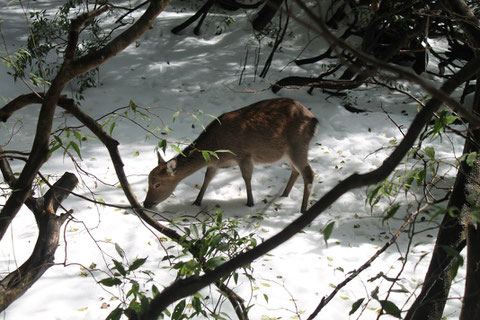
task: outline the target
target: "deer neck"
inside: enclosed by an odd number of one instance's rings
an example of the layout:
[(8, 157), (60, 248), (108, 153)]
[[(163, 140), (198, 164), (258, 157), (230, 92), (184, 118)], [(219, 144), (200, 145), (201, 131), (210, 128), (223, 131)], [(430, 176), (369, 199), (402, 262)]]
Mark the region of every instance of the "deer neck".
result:
[(189, 176), (199, 170), (208, 165), (208, 164), (203, 157), (202, 154), (191, 145), (183, 150), (182, 154), (178, 154), (175, 158), (177, 162), (177, 175), (179, 179), (183, 179)]

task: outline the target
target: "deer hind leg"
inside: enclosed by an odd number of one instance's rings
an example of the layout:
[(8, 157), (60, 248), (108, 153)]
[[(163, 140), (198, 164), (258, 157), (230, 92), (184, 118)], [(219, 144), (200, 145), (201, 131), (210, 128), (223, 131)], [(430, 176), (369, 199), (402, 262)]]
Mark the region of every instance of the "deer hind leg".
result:
[(205, 192), (209, 184), (215, 176), (218, 169), (215, 167), (207, 167), (207, 168), (203, 183), (199, 193), (196, 199), (193, 204), (199, 206), (200, 206)]
[(281, 196), (284, 197), (288, 197), (293, 186), (297, 179), (299, 175), (299, 173), (295, 168), (293, 164), (290, 164), (291, 168), (291, 174), (288, 181), (286, 186)]
[(308, 202), (310, 194), (312, 189), (313, 183), (313, 175), (314, 177), (313, 171), (309, 165), (307, 164), (301, 172), (304, 183), (304, 191), (302, 203), (301, 208), (301, 213), (305, 213), (307, 210)]
[(298, 171), (296, 175), (301, 174), (304, 182), (304, 190), (302, 202), (300, 211), (303, 213), (307, 211), (308, 201), (311, 192), (313, 181), (313, 171), (310, 166), (308, 162), (308, 144), (303, 145), (298, 143), (289, 153), (290, 160), (292, 165), (292, 173), (285, 189), (284, 194), (291, 189), (295, 180), (291, 181), (293, 178), (297, 179), (294, 175), (294, 171)]
[(252, 175), (254, 167), (253, 162), (251, 158), (245, 158), (247, 159), (242, 159), (239, 164), (240, 170), (243, 178), (245, 182), (247, 194), (247, 201), (246, 205), (250, 207), (254, 205), (253, 195), (252, 191), (251, 182)]

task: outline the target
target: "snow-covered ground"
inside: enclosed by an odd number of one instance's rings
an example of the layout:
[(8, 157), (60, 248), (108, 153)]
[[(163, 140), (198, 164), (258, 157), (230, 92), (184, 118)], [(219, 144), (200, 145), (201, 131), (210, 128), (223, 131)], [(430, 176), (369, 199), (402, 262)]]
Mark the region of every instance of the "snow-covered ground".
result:
[[(190, 27), (180, 35), (172, 35), (169, 29), (187, 19), (193, 12), (177, 13), (170, 5), (156, 21), (154, 27), (133, 45), (101, 67), (99, 77), (100, 85), (85, 92), (81, 107), (93, 117), (99, 117), (133, 101), (140, 106), (149, 106), (159, 117), (149, 127), (168, 125), (173, 131), (166, 138), (172, 143), (194, 139), (203, 129), (188, 112), (203, 111), (205, 115), (196, 113), (205, 126), (212, 118), (207, 115), (217, 115), (263, 99), (279, 96), (294, 98), (309, 108), (320, 121), (319, 131), (312, 142), (309, 159), (316, 175), (311, 200), (315, 201), (338, 182), (354, 172), (365, 172), (379, 166), (402, 135), (396, 125), (406, 128), (416, 112), (418, 106), (404, 95), (371, 86), (349, 92), (344, 100), (315, 90), (311, 96), (304, 90), (282, 90), (276, 95), (267, 89), (272, 82), (289, 75), (311, 75), (312, 69), (321, 72), (321, 65), (298, 67), (291, 62), (306, 44), (316, 36), (297, 27), (275, 55), (271, 70), (265, 79), (255, 78), (255, 53), (259, 45), (252, 33), (248, 15), (241, 11), (229, 13), (236, 21), (220, 35), (214, 35), (215, 23), (210, 17), (207, 35), (196, 37)], [(402, 223), (401, 218), (382, 225), (379, 209), (371, 211), (365, 203), (366, 188), (346, 193), (302, 233), (252, 264), (257, 281), (253, 288), (245, 279), (235, 287), (243, 298), (256, 305), (250, 311), (250, 319), (306, 319), (323, 297), (378, 250)], [(121, 209), (95, 205), (72, 195), (63, 205), (74, 210), (73, 219), (65, 225), (53, 267), (23, 296), (0, 315), (2, 319), (103, 319), (118, 305), (116, 289), (102, 287), (95, 282), (107, 276), (99, 271), (88, 272), (83, 268), (95, 265), (95, 269), (105, 270), (112, 265), (112, 258), (121, 260), (115, 249), (115, 243), (121, 247), (130, 261), (138, 257), (149, 257), (142, 269), (153, 271), (156, 285), (161, 288), (172, 281), (175, 274), (162, 259), (170, 242), (161, 241), (134, 215)], [(256, 167), (253, 179), (255, 207), (245, 207), (245, 187), (238, 168), (222, 169), (207, 189), (202, 208), (208, 210), (219, 204), (226, 216), (245, 219), (242, 233), (254, 232), (263, 239), (273, 235), (298, 216), (303, 189), (301, 179), (296, 183), (289, 198), (278, 198), (290, 174), (288, 164), (281, 163)], [(385, 280), (367, 281), (381, 272), (395, 278), (401, 267), (398, 250), (405, 250), (408, 238), (402, 235), (397, 246), (392, 246), (358, 277), (339, 292), (320, 314), (319, 318), (340, 320), (359, 317), (360, 311), (349, 317), (352, 302), (367, 297), (379, 285), (379, 296), (383, 300), (391, 283)], [(159, 140), (152, 136), (146, 139), (146, 132), (125, 118), (115, 125), (113, 137), (119, 141), (126, 172), (138, 198), (143, 201), (147, 185), (147, 173), (157, 164), (154, 149)], [(77, 165), (93, 176), (84, 176), (76, 192), (89, 197), (93, 194), (106, 202), (126, 205), (127, 201), (119, 188), (113, 167), (105, 148), (92, 138), (82, 145), (82, 158)], [(15, 219), (0, 245), (0, 277), (12, 271), (29, 256), (36, 240), (36, 225), (32, 214), (24, 207)], [(422, 282), (436, 235), (436, 229), (416, 235), (400, 283), (407, 292), (392, 294), (388, 299), (407, 309), (414, 298), (407, 299)], [(0, 130), (0, 143), (4, 146), (12, 131), (16, 134), (4, 149), (29, 151), (35, 128), (38, 106), (29, 106), (15, 114)], [(156, 208), (167, 218), (196, 214), (200, 209), (191, 205), (203, 180), (203, 169), (181, 182), (172, 196)], [(23, 13), (19, 5), (1, 5), (2, 33), (11, 52), (26, 42), (27, 31)], [(59, 176), (66, 171), (78, 173), (69, 158), (58, 150), (41, 170), (42, 174)], [(21, 82), (13, 83), (2, 63), (0, 67), (0, 97), (6, 101), (29, 91)], [(448, 320), (458, 317), (461, 303), (463, 270), (460, 271), (445, 313)], [(361, 319), (375, 319), (380, 305), (373, 300), (363, 312)], [(317, 39), (303, 52), (302, 57), (317, 55), (323, 43)], [(321, 232), (326, 224), (336, 221), (334, 232), (326, 246)], [(453, 160), (449, 141), (436, 145), (437, 153)], [(57, 124), (78, 124), (71, 116), (58, 109)], [(369, 112), (356, 114), (344, 110), (343, 103), (351, 103)], [(264, 64), (271, 48), (265, 42), (261, 44), (260, 69)], [(30, 8), (48, 7), (52, 1), (27, 2)], [(457, 156), (462, 147), (462, 140), (454, 140)], [(423, 222), (418, 229), (434, 227), (435, 223)], [(21, 171), (21, 163), (13, 160), (14, 171)], [(176, 154), (172, 148), (167, 148), (166, 159)], [(260, 212), (262, 220), (247, 217)], [(227, 304), (223, 310), (236, 318)], [(409, 87), (414, 94), (422, 95), (413, 85)], [(173, 121), (176, 110), (185, 110)], [(137, 118), (142, 125), (148, 124)]]

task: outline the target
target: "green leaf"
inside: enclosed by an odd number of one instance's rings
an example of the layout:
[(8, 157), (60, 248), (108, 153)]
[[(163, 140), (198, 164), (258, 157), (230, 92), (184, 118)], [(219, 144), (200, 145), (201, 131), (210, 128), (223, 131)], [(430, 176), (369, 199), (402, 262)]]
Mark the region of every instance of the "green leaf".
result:
[(459, 252), (453, 248), (445, 245), (441, 245), (440, 248), (445, 251), (448, 256), (453, 257), (453, 260), (452, 265), (450, 269), (450, 274), (453, 280), (457, 274), (459, 267), (463, 266), (464, 260), (462, 256), (461, 256)]
[(158, 144), (158, 148), (162, 149), (164, 153), (165, 153), (167, 146), (167, 141), (166, 139), (162, 139)]
[(134, 111), (136, 111), (137, 106), (133, 100), (130, 100), (129, 105), (130, 108)]
[(234, 155), (236, 154), (232, 151), (227, 149), (218, 149), (220, 150), (215, 150), (215, 153), (229, 153), (233, 155)]
[(209, 154), (217, 159), (219, 159), (219, 157), (216, 151), (209, 151)]
[[(79, 157), (81, 159), (82, 159), (81, 152), (79, 147), (77, 143), (73, 141), (72, 140), (69, 144), (69, 146), (71, 146), (75, 151)], [(67, 151), (68, 147), (68, 145), (66, 149)]]
[(445, 122), (447, 125), (450, 124), (454, 123), (458, 118), (459, 117), (452, 115), (448, 115), (450, 116), (446, 116), (445, 121)]
[(155, 298), (159, 293), (160, 295), (160, 292), (156, 286), (154, 285), (152, 285), (152, 297)]
[(136, 312), (134, 313), (141, 313), (142, 311), (142, 307), (136, 300), (132, 300), (129, 305), (129, 309), (130, 309), (134, 311)]
[(203, 308), (202, 307), (201, 301), (199, 297), (193, 297), (192, 302), (192, 306), (197, 313), (199, 313), (201, 312)]
[(111, 287), (116, 285), (120, 285), (122, 282), (121, 280), (117, 278), (112, 278), (106, 278), (99, 281), (99, 283), (105, 286)]
[(173, 114), (172, 118), (173, 116), (173, 122), (175, 122), (176, 118), (179, 116), (180, 112), (180, 111), (181, 110), (177, 111)]
[(382, 187), (382, 185), (378, 185), (368, 193), (367, 198), (368, 201), (370, 206), (372, 206), (374, 201), (374, 200)]
[(128, 270), (131, 271), (133, 271), (137, 269), (141, 266), (146, 262), (147, 258), (140, 258), (135, 260), (134, 260), (132, 264), (130, 265)]
[(432, 147), (426, 147), (425, 150), (425, 154), (432, 159), (435, 159), (435, 149)]
[(150, 303), (148, 298), (142, 294), (143, 295), (140, 295), (141, 312), (143, 315), (148, 308)]
[(364, 300), (364, 298), (360, 298), (362, 299), (359, 299), (352, 304), (352, 307), (349, 313), (349, 315), (351, 315), (355, 313), (362, 304)]
[(128, 292), (126, 295), (126, 298), (133, 294), (136, 298), (139, 293), (140, 288), (138, 282), (132, 281), (132, 287)]
[(205, 131), (206, 128), (205, 127), (198, 117), (194, 114), (192, 113), (191, 115), (200, 126), (201, 126), (204, 131)]
[(185, 298), (184, 300), (180, 301), (175, 307), (173, 312), (172, 315), (171, 319), (174, 320), (178, 320), (182, 318), (183, 312), (185, 308), (186, 304)]
[(121, 263), (114, 259), (112, 259), (113, 262), (115, 266), (115, 268), (122, 276), (126, 276), (126, 271), (122, 264), (123, 263)]
[(472, 167), (474, 166), (474, 162), (475, 162), (477, 158), (477, 154), (476, 152), (472, 152), (467, 155), (466, 160), (467, 165), (470, 165), (468, 166)]
[(111, 136), (116, 125), (116, 122), (112, 122), (109, 128), (109, 135)]
[(117, 244), (119, 243), (115, 243), (115, 248), (117, 252), (120, 256), (120, 257), (124, 258), (125, 257), (125, 253), (123, 249)]
[(49, 153), (50, 154), (51, 154), (58, 149), (63, 145), (63, 143), (60, 137), (56, 136), (54, 136), (54, 138), (56, 142), (53, 146), (53, 147), (50, 148)]
[(77, 140), (79, 141), (80, 145), (81, 145), (82, 140), (82, 136), (80, 131), (76, 130), (73, 130), (74, 135)]
[(388, 220), (393, 217), (400, 207), (400, 204), (398, 203), (394, 203), (389, 209), (386, 214), (382, 219), (382, 222), (386, 222), (384, 221)]
[(211, 159), (210, 154), (208, 151), (204, 150), (201, 151), (201, 152), (204, 159), (207, 163), (210, 163)]
[(417, 181), (417, 186), (421, 186), (422, 182), (425, 180), (427, 172), (426, 173), (426, 169), (421, 169), (418, 173), (416, 177)]
[(222, 241), (223, 237), (223, 234), (217, 234), (215, 235), (214, 235), (211, 241), (210, 245), (212, 248), (213, 249), (217, 248), (218, 244)]
[(106, 320), (119, 320), (121, 317), (123, 313), (123, 309), (119, 308), (121, 307), (119, 306), (111, 312), (107, 317)]
[(180, 148), (176, 145), (171, 145), (172, 150), (173, 149), (178, 153), (185, 157), (186, 157), (186, 156)]
[(392, 302), (387, 300), (381, 300), (383, 301), (379, 301), (384, 311), (384, 312), (397, 318), (401, 319), (401, 312), (399, 308)]
[(219, 266), (225, 262), (225, 259), (222, 257), (214, 257), (210, 259), (205, 263), (205, 267), (208, 269), (213, 269)]
[(327, 243), (327, 242), (331, 235), (334, 229), (335, 221), (331, 221), (327, 226), (326, 225), (322, 232), (323, 234), (325, 243)]

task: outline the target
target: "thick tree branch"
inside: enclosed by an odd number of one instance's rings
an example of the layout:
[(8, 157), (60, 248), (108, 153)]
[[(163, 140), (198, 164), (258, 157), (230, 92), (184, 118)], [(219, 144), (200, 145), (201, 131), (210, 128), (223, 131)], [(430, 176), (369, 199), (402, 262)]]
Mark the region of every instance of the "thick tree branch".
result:
[(108, 10), (109, 6), (103, 6), (96, 10), (84, 13), (75, 18), (71, 20), (71, 25), (68, 37), (67, 46), (65, 52), (65, 60), (74, 60), (76, 56), (77, 47), (78, 41), (82, 26)]
[(9, 102), (3, 107), (0, 110), (0, 121), (5, 122), (10, 118), (13, 113), (17, 111), (30, 104), (38, 103), (42, 103), (44, 95), (33, 93), (28, 94), (24, 94), (17, 97)]
[(16, 179), (9, 163), (6, 157), (1, 156), (4, 152), (2, 147), (0, 145), (0, 171), (1, 171), (4, 178), (4, 181), (10, 186), (14, 185), (16, 183)]

